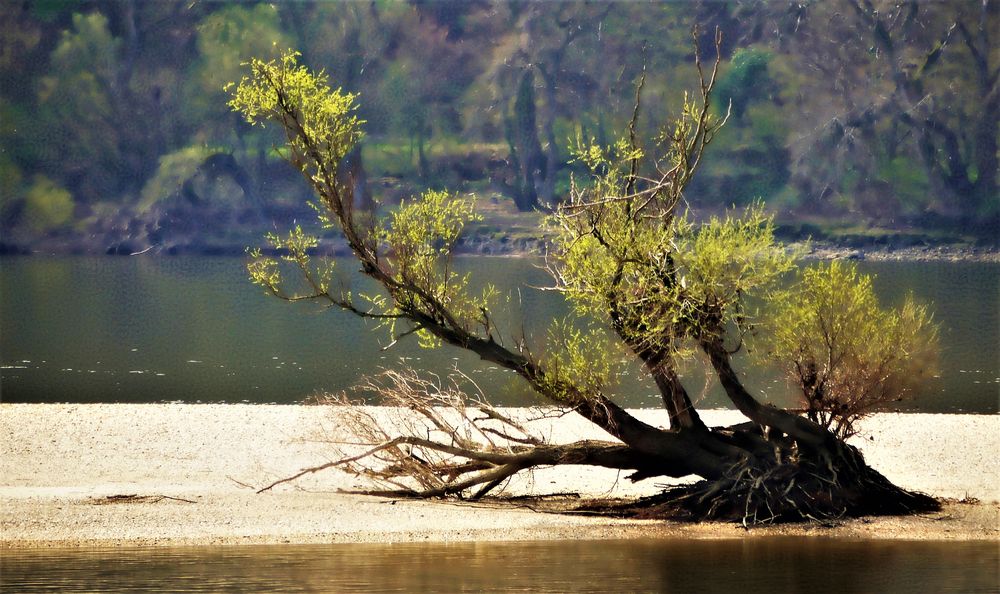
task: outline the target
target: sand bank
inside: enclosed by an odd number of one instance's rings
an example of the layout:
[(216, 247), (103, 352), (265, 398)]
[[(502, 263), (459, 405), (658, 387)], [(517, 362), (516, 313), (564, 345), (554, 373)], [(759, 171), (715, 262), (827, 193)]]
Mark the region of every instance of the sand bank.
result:
[[(668, 522), (640, 522), (540, 513), (527, 506), (404, 501), (341, 494), (337, 491), (368, 486), (352, 475), (330, 469), (258, 496), (253, 488), (330, 459), (334, 450), (320, 438), (336, 434), (336, 419), (330, 408), (301, 406), (147, 404), (0, 404), (0, 529), (3, 547), (36, 546), (442, 541), (595, 538), (634, 536), (746, 537), (744, 530), (729, 524), (685, 525)], [(1000, 525), (1000, 415), (879, 414), (865, 423), (856, 441), (871, 464), (900, 485), (946, 498), (981, 500), (978, 505), (949, 503), (943, 512), (931, 516), (850, 521), (832, 529), (808, 526), (753, 530), (749, 537), (797, 533), (869, 538), (999, 539)], [(657, 492), (660, 479), (631, 484), (612, 470), (565, 467), (538, 471), (511, 484), (512, 493), (577, 493), (584, 497), (629, 497)], [(606, 437), (583, 421), (568, 416), (545, 429), (554, 442)], [(713, 424), (733, 422), (740, 417), (731, 411), (708, 411), (705, 420)], [(646, 422), (665, 424), (660, 411), (636, 411)]]

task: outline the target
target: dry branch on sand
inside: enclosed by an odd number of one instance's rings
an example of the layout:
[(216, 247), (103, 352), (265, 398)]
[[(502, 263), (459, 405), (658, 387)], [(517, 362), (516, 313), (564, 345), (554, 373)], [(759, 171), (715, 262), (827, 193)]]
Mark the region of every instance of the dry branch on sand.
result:
[[(335, 406), (339, 432), (349, 436), (349, 441), (333, 442), (339, 454), (334, 461), (306, 469), (267, 485), (260, 492), (328, 468), (336, 468), (371, 480), (377, 487), (363, 492), (370, 494), (430, 497), (471, 493), (470, 498), (477, 499), (492, 491), (521, 471), (542, 466), (577, 464), (620, 467), (614, 460), (625, 454), (626, 448), (620, 443), (589, 440), (566, 444), (551, 444), (540, 430), (530, 428), (536, 422), (570, 414), (569, 409), (533, 408), (516, 417), (489, 404), (477, 385), (466, 376), (423, 378), (412, 369), (388, 370), (375, 377), (366, 379), (354, 390), (359, 396), (352, 398), (346, 393), (315, 398), (314, 404)], [(470, 395), (459, 386), (462, 380), (477, 392)], [(366, 405), (372, 397), (380, 404), (377, 412)]]

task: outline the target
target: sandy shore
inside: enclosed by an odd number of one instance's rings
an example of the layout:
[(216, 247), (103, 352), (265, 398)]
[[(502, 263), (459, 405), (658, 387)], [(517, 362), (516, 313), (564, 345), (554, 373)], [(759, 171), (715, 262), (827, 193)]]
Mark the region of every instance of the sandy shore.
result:
[[(834, 528), (799, 526), (746, 531), (729, 524), (686, 525), (669, 522), (643, 522), (540, 513), (526, 506), (404, 501), (340, 494), (339, 490), (366, 487), (358, 478), (331, 469), (258, 496), (252, 489), (329, 459), (335, 453), (322, 437), (336, 434), (336, 419), (330, 408), (299, 406), (145, 404), (0, 404), (0, 547), (61, 546), (508, 540), (673, 536), (712, 538), (805, 534), (859, 538), (1000, 539), (1000, 416), (964, 415), (881, 414), (865, 423), (856, 441), (871, 464), (900, 485), (954, 500), (976, 498), (980, 504), (950, 502), (941, 513), (920, 517), (848, 521)], [(578, 493), (584, 497), (627, 497), (657, 492), (658, 479), (632, 484), (611, 470), (565, 467), (538, 471), (511, 484), (511, 493)], [(554, 441), (606, 437), (581, 420), (565, 418), (546, 430)], [(714, 425), (738, 419), (733, 411), (709, 411), (705, 419)], [(665, 424), (659, 411), (637, 411), (648, 423)]]

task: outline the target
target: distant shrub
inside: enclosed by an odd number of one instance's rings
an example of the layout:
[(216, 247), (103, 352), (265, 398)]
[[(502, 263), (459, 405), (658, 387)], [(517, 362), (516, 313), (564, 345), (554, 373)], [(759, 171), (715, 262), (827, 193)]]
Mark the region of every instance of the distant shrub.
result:
[(146, 211), (159, 201), (176, 195), (180, 193), (185, 182), (195, 176), (199, 168), (214, 151), (201, 145), (187, 147), (160, 157), (158, 168), (154, 176), (148, 180), (141, 192), (139, 207), (140, 211)]
[(736, 51), (733, 55), (728, 68), (719, 80), (717, 87), (717, 95), (720, 99), (719, 104), (724, 111), (727, 103), (731, 102), (732, 114), (737, 119), (741, 119), (751, 102), (767, 97), (772, 92), (774, 84), (768, 73), (768, 67), (773, 55), (768, 51), (756, 48), (744, 48)]
[(24, 220), (34, 229), (42, 231), (63, 227), (70, 223), (73, 217), (74, 203), (72, 195), (65, 189), (46, 177), (39, 175), (34, 177), (32, 184), (28, 189), (25, 198)]

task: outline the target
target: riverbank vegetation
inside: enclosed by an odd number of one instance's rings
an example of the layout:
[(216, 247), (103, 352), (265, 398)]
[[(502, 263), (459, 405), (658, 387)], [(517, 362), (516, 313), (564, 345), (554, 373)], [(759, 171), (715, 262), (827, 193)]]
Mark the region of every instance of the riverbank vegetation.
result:
[[(286, 219), (311, 220), (302, 204), (310, 189), (272, 148), (282, 140), (274, 132), (248, 126), (223, 110), (223, 84), (237, 77), (241, 62), (299, 47), (305, 64), (330, 71), (333, 85), (361, 93), (360, 115), (368, 133), (351, 166), (370, 195), (390, 205), (426, 187), (476, 195), (476, 210), (485, 219), (469, 229), (471, 250), (503, 251), (505, 245), (532, 246), (539, 240), (538, 218), (571, 199), (570, 179), (587, 173), (567, 148), (578, 139), (605, 145), (627, 124), (634, 83), (645, 65), (658, 74), (644, 89), (649, 106), (677, 104), (695, 83), (688, 33), (693, 25), (725, 33), (715, 103), (733, 110), (685, 197), (699, 221), (762, 199), (777, 216), (777, 232), (788, 238), (813, 237), (854, 247), (995, 244), (1000, 203), (997, 199), (998, 69), (995, 36), (1000, 27), (997, 1), (936, 3), (851, 0), (806, 4), (794, 2), (566, 3), (482, 1), (227, 3), (81, 0), (77, 2), (13, 2), (0, 5), (0, 239), (3, 249), (125, 253), (144, 251), (215, 253), (229, 251)], [(636, 133), (651, 138), (664, 123), (659, 109), (650, 109)]]
[[(795, 255), (774, 239), (773, 220), (758, 203), (702, 223), (691, 219), (684, 195), (733, 112), (711, 108), (722, 62), (722, 32), (715, 30), (715, 62), (707, 68), (695, 52), (696, 91), (684, 95), (679, 112), (665, 119), (658, 103), (659, 133), (644, 141), (639, 123), (649, 108), (644, 69), (636, 84), (630, 118), (621, 134), (604, 143), (581, 136), (569, 152), (585, 173), (571, 178), (568, 197), (546, 219), (554, 244), (547, 260), (553, 290), (564, 294), (572, 313), (543, 331), (504, 328), (495, 315), (508, 298), (489, 285), (479, 294), (469, 289), (470, 274), (456, 272), (452, 253), (465, 225), (479, 218), (471, 200), (431, 189), (382, 211), (365, 203), (342, 164), (363, 136), (355, 95), (329, 86), (328, 75), (302, 67), (297, 53), (250, 61), (248, 74), (232, 88), (231, 108), (252, 127), (275, 126), (286, 138), (282, 154), (311, 185), (321, 226), (341, 233), (365, 275), (378, 283), (379, 292), (359, 294), (336, 284), (333, 263), (314, 260), (309, 253), (319, 240), (297, 227), (286, 235), (268, 235), (280, 258), (252, 250), (247, 268), (253, 281), (281, 300), (322, 302), (386, 327), (393, 342), (413, 337), (429, 349), (446, 345), (464, 349), (521, 377), (543, 401), (586, 419), (616, 440), (551, 444), (496, 408), (402, 371), (368, 383), (368, 390), (417, 414), (419, 423), (388, 428), (345, 397), (335, 402), (358, 410), (348, 428), (366, 451), (302, 471), (309, 474), (335, 465), (393, 486), (382, 494), (421, 496), (484, 495), (525, 469), (569, 463), (630, 470), (632, 479), (697, 475), (702, 481), (670, 490), (641, 506), (663, 516), (742, 521), (743, 525), (871, 514), (905, 514), (938, 509), (935, 499), (899, 488), (866, 464), (860, 452), (845, 441), (855, 420), (881, 404), (906, 395), (933, 359), (936, 330), (926, 309), (908, 300), (898, 311), (881, 307), (867, 278), (839, 264), (806, 268), (791, 289), (778, 289), (778, 280), (798, 269)], [(732, 356), (746, 348), (786, 361), (802, 389), (806, 415), (761, 403), (734, 367)], [(670, 421), (666, 429), (644, 423), (615, 402), (613, 353), (636, 359), (655, 383)], [(746, 418), (745, 424), (708, 428), (680, 377), (683, 365), (701, 365), (720, 383), (733, 406)], [(885, 341), (851, 339), (871, 331), (884, 333)], [(289, 267), (297, 278), (287, 283)]]

